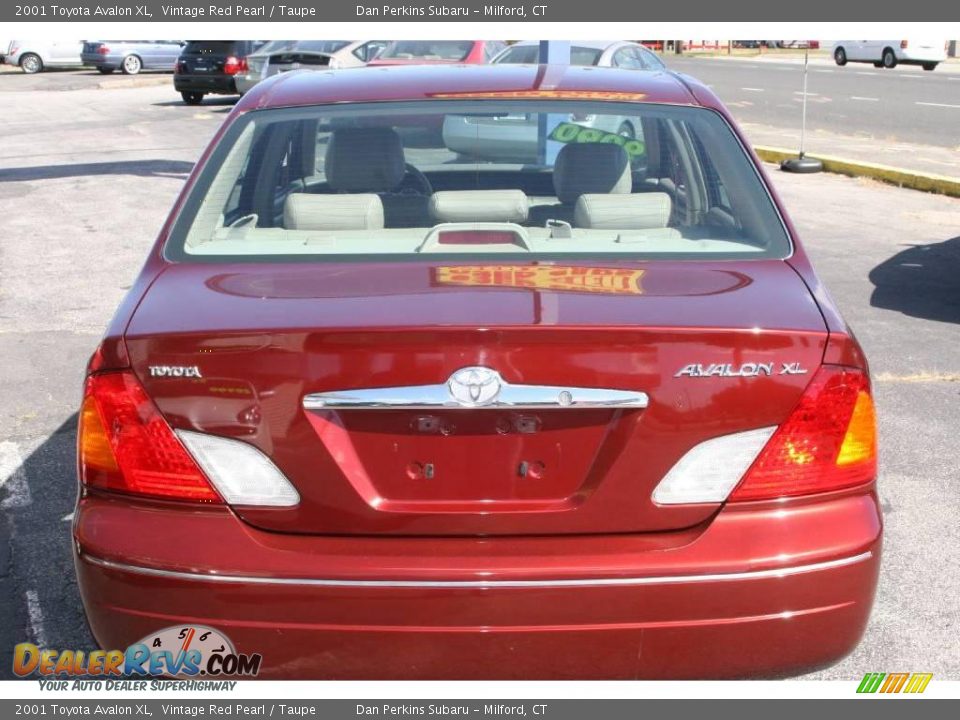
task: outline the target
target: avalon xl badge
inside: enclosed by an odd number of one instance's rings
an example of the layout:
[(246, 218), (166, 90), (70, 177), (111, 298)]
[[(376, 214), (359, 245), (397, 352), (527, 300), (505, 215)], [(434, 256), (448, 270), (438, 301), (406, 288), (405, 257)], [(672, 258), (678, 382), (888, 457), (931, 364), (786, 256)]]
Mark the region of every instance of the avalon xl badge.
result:
[[(714, 363), (706, 365), (700, 364), (690, 364), (686, 365), (676, 373), (674, 377), (745, 377), (770, 376), (774, 375), (775, 364), (771, 362), (759, 363), (748, 362), (738, 365), (727, 363)], [(802, 367), (800, 362), (780, 362), (778, 375), (800, 375), (807, 374), (808, 370)]]

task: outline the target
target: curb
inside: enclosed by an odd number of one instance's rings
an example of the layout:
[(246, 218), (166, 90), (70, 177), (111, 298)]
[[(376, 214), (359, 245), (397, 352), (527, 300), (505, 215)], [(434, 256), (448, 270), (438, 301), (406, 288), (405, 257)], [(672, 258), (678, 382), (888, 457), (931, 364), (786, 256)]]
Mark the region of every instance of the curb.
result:
[(119, 78), (112, 80), (104, 80), (96, 84), (97, 89), (119, 89), (134, 88), (163, 85), (168, 84), (172, 85), (172, 75), (158, 75), (147, 77), (135, 77)]
[[(947, 176), (910, 170), (878, 164), (858, 161), (815, 153), (806, 153), (806, 156), (820, 160), (825, 171), (855, 177), (865, 177), (906, 188), (942, 194), (954, 197), (960, 197), (960, 179)], [(797, 157), (797, 151), (765, 146), (755, 146), (754, 150), (759, 158), (767, 162), (779, 163), (785, 159)]]

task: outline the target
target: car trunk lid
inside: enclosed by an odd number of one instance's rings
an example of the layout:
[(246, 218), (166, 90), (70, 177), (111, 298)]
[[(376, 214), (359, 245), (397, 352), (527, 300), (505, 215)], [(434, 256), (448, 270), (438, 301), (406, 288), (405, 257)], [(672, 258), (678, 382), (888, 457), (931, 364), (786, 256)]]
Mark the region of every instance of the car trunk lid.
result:
[[(269, 265), (176, 265), (164, 270), (131, 320), (126, 339), (134, 371), (174, 428), (238, 437), (266, 452), (297, 488), (302, 500), (296, 508), (235, 508), (244, 521), (280, 532), (339, 534), (492, 535), (662, 531), (693, 526), (710, 518), (717, 504), (657, 506), (650, 497), (656, 484), (688, 449), (711, 437), (779, 424), (789, 414), (822, 358), (826, 334), (822, 317), (801, 280), (784, 261), (490, 265), (433, 263)], [(548, 405), (470, 404), (472, 391), (483, 402), (483, 383), (468, 375), (455, 387), (456, 372), (473, 367), (495, 372), (510, 393), (525, 386), (547, 387)], [(597, 407), (577, 401), (591, 390), (615, 391), (648, 401)], [(363, 397), (369, 402), (352, 407), (315, 401), (319, 398)], [(150, 368), (197, 368), (200, 378), (165, 371), (157, 376)], [(443, 400), (439, 406), (420, 403), (425, 387)], [(377, 400), (407, 398), (402, 407), (383, 407)]]

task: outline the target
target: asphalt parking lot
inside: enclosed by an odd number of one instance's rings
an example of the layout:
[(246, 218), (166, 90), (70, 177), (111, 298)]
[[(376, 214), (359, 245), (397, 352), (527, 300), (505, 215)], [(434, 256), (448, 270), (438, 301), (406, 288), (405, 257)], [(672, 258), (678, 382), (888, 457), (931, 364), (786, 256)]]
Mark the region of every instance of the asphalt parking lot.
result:
[[(92, 645), (74, 583), (69, 543), (70, 516), (75, 495), (75, 423), (85, 362), (137, 271), (194, 160), (231, 107), (231, 99), (209, 100), (199, 107), (185, 107), (168, 84), (103, 89), (98, 86), (58, 93), (12, 85), (13, 76), (0, 75), (0, 105), (6, 109), (0, 149), (0, 392), (0, 633), (0, 678), (9, 676), (12, 645), (28, 640), (51, 647), (89, 649)], [(819, 272), (861, 340), (872, 363), (881, 431), (881, 495), (887, 530), (880, 590), (866, 637), (852, 656), (810, 678), (857, 680), (866, 672), (921, 671), (960, 681), (956, 639), (960, 626), (960, 522), (960, 487), (957, 457), (960, 445), (960, 201), (835, 175), (791, 176), (770, 169)]]

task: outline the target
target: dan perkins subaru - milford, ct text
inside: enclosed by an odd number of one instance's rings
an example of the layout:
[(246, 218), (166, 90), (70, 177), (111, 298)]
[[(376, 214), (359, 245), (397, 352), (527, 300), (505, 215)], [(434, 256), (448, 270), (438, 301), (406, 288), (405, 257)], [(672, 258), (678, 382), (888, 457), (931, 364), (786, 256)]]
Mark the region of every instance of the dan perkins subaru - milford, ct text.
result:
[(356, 14), (359, 17), (424, 17), (429, 16), (458, 17), (492, 16), (497, 17), (518, 17), (525, 18), (530, 16), (545, 17), (547, 12), (547, 5), (533, 5), (529, 7), (522, 5), (482, 5), (481, 7), (463, 6), (430, 5), (426, 6), (396, 5), (368, 6), (356, 4)]

